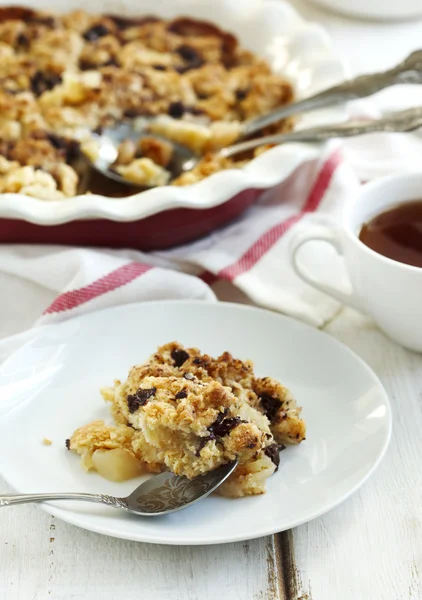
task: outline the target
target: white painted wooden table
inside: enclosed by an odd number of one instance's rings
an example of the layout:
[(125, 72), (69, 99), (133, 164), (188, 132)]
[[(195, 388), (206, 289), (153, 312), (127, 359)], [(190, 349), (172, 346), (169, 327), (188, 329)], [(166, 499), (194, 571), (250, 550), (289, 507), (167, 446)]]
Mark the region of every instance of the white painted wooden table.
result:
[[(371, 479), (349, 500), (323, 517), (289, 532), (251, 542), (207, 547), (164, 547), (116, 540), (78, 529), (47, 515), (32, 505), (0, 511), (0, 600), (42, 600), (52, 598), (60, 600), (113, 600), (117, 598), (157, 600), (422, 600), (422, 356), (409, 353), (388, 340), (365, 317), (345, 308), (325, 330), (343, 341), (368, 363), (381, 379), (390, 395), (394, 416), (393, 438), (385, 460)], [(387, 67), (422, 43), (422, 25), (417, 23), (394, 25), (380, 25), (351, 22), (310, 6), (303, 0), (292, 0), (292, 4), (311, 19), (319, 20), (326, 25), (342, 53), (349, 58), (354, 72)], [(223, 285), (220, 290), (221, 299), (243, 300), (231, 289)], [(2, 323), (0, 329), (4, 336), (15, 329), (15, 323)], [(12, 490), (0, 479), (0, 493), (8, 493)]]

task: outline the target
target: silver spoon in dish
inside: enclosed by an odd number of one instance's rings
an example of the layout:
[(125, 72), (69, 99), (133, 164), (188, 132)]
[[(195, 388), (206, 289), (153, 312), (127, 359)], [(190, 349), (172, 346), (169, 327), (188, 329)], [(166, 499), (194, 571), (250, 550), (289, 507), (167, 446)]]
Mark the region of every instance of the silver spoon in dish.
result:
[[(359, 76), (323, 91), (313, 96), (281, 107), (269, 113), (247, 121), (243, 125), (238, 139), (242, 140), (281, 120), (294, 115), (344, 103), (353, 100), (369, 96), (385, 88), (398, 84), (417, 84), (422, 83), (422, 50), (417, 50), (396, 66), (383, 72)], [(102, 174), (123, 184), (133, 186), (134, 184), (110, 168), (118, 157), (118, 145), (127, 138), (137, 143), (141, 137), (161, 136), (145, 132), (138, 132), (132, 124), (126, 123), (110, 128), (106, 128), (97, 138), (99, 145), (99, 153), (97, 159), (91, 163)], [(272, 143), (279, 144), (291, 141), (320, 141), (321, 129), (296, 132), (290, 134), (273, 136), (252, 141), (253, 145), (245, 147), (240, 144), (236, 144), (221, 151), (222, 156), (228, 157), (266, 143)], [(172, 181), (181, 174), (190, 170), (199, 162), (200, 158), (187, 148), (172, 141), (174, 149), (173, 158), (169, 166)], [(337, 127), (334, 132), (328, 128), (332, 132), (323, 138), (346, 135), (343, 129), (339, 134)], [(312, 135), (313, 131), (316, 135), (316, 140)], [(263, 141), (270, 139), (274, 141)]]
[[(372, 121), (347, 122), (343, 124), (329, 125), (296, 131), (290, 133), (270, 135), (256, 139), (247, 140), (227, 147), (215, 153), (216, 156), (228, 158), (264, 145), (278, 145), (290, 142), (321, 142), (333, 138), (341, 138), (361, 135), (376, 132), (403, 132), (415, 130), (422, 126), (422, 106), (411, 109), (390, 113), (386, 117)], [(117, 157), (119, 143), (125, 139), (139, 139), (144, 136), (152, 137), (150, 134), (134, 132), (129, 125), (122, 124), (115, 128), (105, 129), (99, 138), (99, 152), (97, 160), (92, 163), (95, 168), (107, 177), (133, 187), (134, 183), (124, 178), (110, 168)], [(199, 162), (201, 158), (186, 147), (173, 142), (173, 159), (169, 166), (172, 180), (184, 173), (191, 171)]]
[(131, 513), (142, 516), (158, 516), (182, 510), (205, 498), (220, 486), (236, 468), (239, 461), (235, 460), (220, 467), (190, 480), (185, 477), (177, 476), (170, 472), (165, 472), (150, 478), (133, 491), (127, 498), (115, 497), (103, 494), (75, 493), (54, 493), (7, 495), (0, 496), (0, 507), (10, 506), (27, 503), (62, 500), (83, 501), (98, 503), (124, 510)]

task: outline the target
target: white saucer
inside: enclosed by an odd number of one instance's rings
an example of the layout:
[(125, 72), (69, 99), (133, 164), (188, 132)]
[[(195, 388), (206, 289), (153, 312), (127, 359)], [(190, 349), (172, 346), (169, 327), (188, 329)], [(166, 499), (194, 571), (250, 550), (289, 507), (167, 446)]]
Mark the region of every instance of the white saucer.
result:
[[(163, 301), (124, 306), (93, 313), (47, 328), (3, 364), (0, 373), (0, 473), (19, 492), (85, 491), (123, 496), (137, 486), (137, 480), (116, 484), (82, 470), (77, 457), (65, 449), (65, 441), (78, 426), (99, 418), (108, 418), (108, 411), (99, 394), (99, 388), (127, 375), (129, 367), (146, 359), (158, 345), (174, 340), (216, 355), (227, 349), (240, 358), (254, 360), (258, 376), (269, 375), (279, 379), (290, 388), (301, 406), (308, 428), (306, 441), (297, 447), (290, 447), (281, 454), (280, 470), (269, 480), (266, 495), (233, 500), (220, 497), (211, 497), (187, 510), (160, 518), (141, 518), (98, 505), (65, 502), (43, 505), (44, 510), (68, 522), (92, 531), (125, 539), (162, 544), (214, 544), (251, 539), (291, 528), (321, 515), (341, 503), (369, 477), (385, 453), (391, 434), (391, 411), (386, 393), (375, 374), (352, 352), (333, 338), (301, 323), (268, 311), (232, 304), (196, 302)], [(53, 440), (51, 447), (41, 444), (44, 437)], [(5, 508), (16, 511), (17, 519), (19, 508)]]

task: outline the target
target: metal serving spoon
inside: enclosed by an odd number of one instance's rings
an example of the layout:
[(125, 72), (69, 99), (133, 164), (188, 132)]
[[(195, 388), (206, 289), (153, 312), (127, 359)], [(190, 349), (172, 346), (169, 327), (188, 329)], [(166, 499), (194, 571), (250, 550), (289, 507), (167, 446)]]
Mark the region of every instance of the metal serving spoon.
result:
[[(244, 123), (239, 138), (244, 139), (260, 131), (267, 126), (293, 115), (344, 103), (348, 101), (369, 96), (385, 88), (398, 84), (417, 84), (422, 83), (422, 50), (418, 50), (409, 55), (406, 59), (395, 67), (386, 71), (373, 74), (363, 75), (323, 91), (311, 97), (281, 107), (270, 113), (255, 118)], [(136, 141), (145, 136), (151, 137), (151, 133), (141, 133), (129, 124), (120, 124), (113, 128), (106, 128), (97, 138), (99, 145), (99, 157), (91, 164), (104, 175), (119, 182), (133, 187), (134, 184), (109, 168), (117, 158), (119, 144), (125, 139)], [(291, 141), (320, 141), (321, 129), (320, 129), (297, 132), (292, 134), (273, 136), (274, 142), (262, 141), (270, 138), (264, 138), (258, 141), (254, 139), (254, 145), (246, 147), (237, 144), (221, 151), (222, 156), (230, 156), (266, 143), (274, 143), (278, 144)], [(174, 148), (173, 160), (169, 166), (173, 179), (182, 173), (191, 170), (200, 159), (188, 149), (172, 141)], [(323, 138), (345, 135), (344, 129), (323, 128), (332, 133)], [(312, 137), (311, 133), (316, 131), (317, 139)], [(359, 132), (347, 135), (359, 135)], [(304, 133), (307, 137), (299, 136)]]
[(288, 117), (302, 113), (346, 103), (346, 102), (370, 96), (385, 88), (400, 84), (422, 84), (422, 50), (417, 50), (412, 53), (403, 61), (396, 66), (385, 71), (371, 74), (362, 75), (327, 89), (315, 95), (279, 108), (269, 114), (260, 116), (245, 123), (242, 131), (241, 138), (247, 137), (261, 130), (265, 127)]
[(184, 477), (177, 476), (169, 472), (165, 472), (150, 478), (133, 491), (128, 497), (123, 498), (100, 494), (78, 493), (67, 493), (4, 495), (0, 497), (0, 507), (37, 502), (62, 500), (85, 501), (99, 503), (142, 516), (158, 516), (182, 510), (206, 497), (218, 488), (236, 468), (239, 461), (235, 460), (207, 473), (190, 480)]
[[(290, 142), (320, 142), (328, 139), (348, 137), (377, 132), (403, 132), (415, 130), (422, 126), (422, 106), (392, 113), (382, 119), (366, 122), (351, 122), (335, 125), (329, 125), (297, 131), (285, 134), (277, 134), (244, 141), (222, 149), (215, 155), (227, 158), (264, 145), (277, 145)], [(122, 125), (110, 131), (105, 129), (101, 138), (102, 142), (99, 158), (93, 165), (106, 176), (119, 181), (127, 185), (135, 185), (133, 183), (123, 178), (114, 171), (109, 170), (117, 155), (117, 136), (121, 129), (130, 126)], [(202, 158), (193, 153), (187, 148), (178, 144), (174, 143), (174, 157), (170, 168), (172, 175), (172, 179), (185, 172), (192, 170)], [(147, 134), (136, 133), (137, 139)], [(125, 132), (120, 140), (128, 138)]]

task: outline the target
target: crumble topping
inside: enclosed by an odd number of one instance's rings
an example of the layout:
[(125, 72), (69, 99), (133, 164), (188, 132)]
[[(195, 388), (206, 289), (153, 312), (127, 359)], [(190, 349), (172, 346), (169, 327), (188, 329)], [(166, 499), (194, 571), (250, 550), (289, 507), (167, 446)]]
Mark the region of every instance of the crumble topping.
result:
[[(305, 423), (300, 417), (300, 410), (286, 388), (274, 379), (255, 377), (252, 362), (235, 359), (226, 351), (217, 360), (193, 348), (185, 348), (174, 342), (161, 347), (146, 363), (132, 367), (125, 382), (116, 380), (114, 386), (100, 390), (104, 399), (111, 404), (111, 413), (116, 424), (110, 427), (102, 421), (96, 421), (77, 430), (69, 440), (68, 448), (81, 456), (85, 468), (97, 470), (107, 477), (107, 451), (123, 450), (131, 460), (135, 459), (144, 473), (168, 469), (191, 479), (237, 458), (240, 465), (217, 492), (221, 494), (234, 497), (265, 493), (266, 479), (279, 468), (280, 460), (279, 453), (288, 444), (297, 444), (305, 439)], [(113, 454), (110, 458), (114, 466), (116, 458)], [(98, 467), (98, 450), (102, 461)]]
[[(16, 7), (2, 7), (0, 11), (0, 154), (3, 166), (0, 175), (0, 193), (17, 192), (47, 200), (64, 199), (85, 190), (81, 187), (87, 167), (83, 152), (92, 160), (98, 152), (93, 133), (121, 121), (149, 117), (158, 117), (150, 127), (151, 132), (183, 144), (204, 158), (192, 172), (183, 174), (174, 182), (178, 185), (191, 184), (219, 170), (242, 166), (257, 154), (253, 152), (239, 160), (216, 158), (208, 154), (233, 142), (238, 137), (242, 122), (292, 101), (292, 88), (285, 78), (272, 72), (268, 63), (240, 46), (235, 36), (209, 23), (183, 17), (167, 20), (150, 17), (131, 19), (110, 15), (93, 14), (79, 10), (62, 15)], [(139, 186), (165, 185), (170, 181), (171, 143), (157, 141), (152, 135), (133, 148), (125, 141), (120, 148), (115, 170)], [(273, 127), (271, 132), (282, 132), (291, 128), (293, 122), (286, 120)]]

